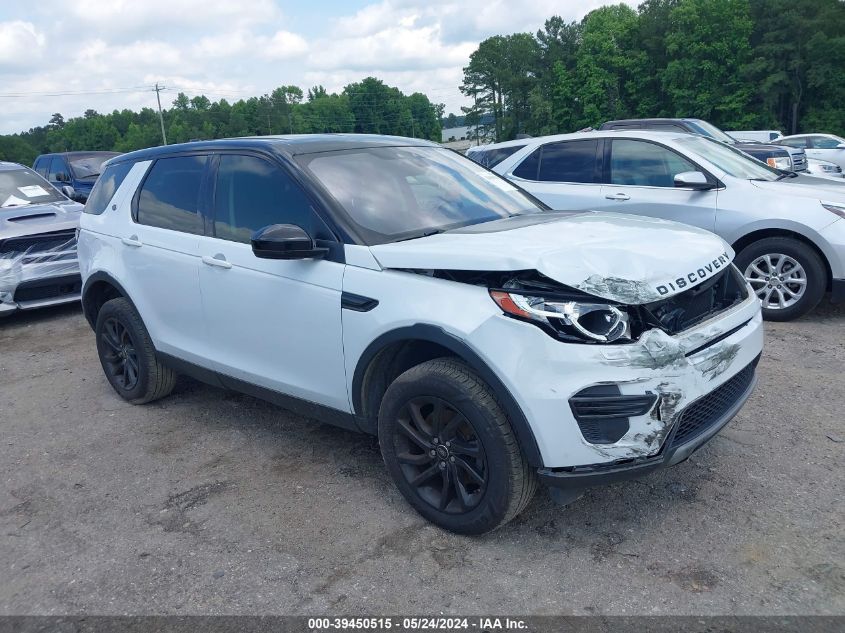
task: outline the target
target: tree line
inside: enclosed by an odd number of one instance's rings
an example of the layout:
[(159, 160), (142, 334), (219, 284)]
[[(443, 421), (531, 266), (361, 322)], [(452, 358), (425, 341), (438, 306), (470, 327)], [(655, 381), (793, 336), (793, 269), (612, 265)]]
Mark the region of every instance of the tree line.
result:
[[(375, 78), (369, 77), (359, 82), (349, 84), (339, 93), (329, 93), (321, 85), (304, 92), (297, 86), (281, 86), (270, 93), (229, 103), (225, 98), (215, 102), (202, 95), (191, 98), (179, 92), (169, 109), (162, 111), (168, 143), (186, 142), (190, 140), (273, 134), (343, 132), (391, 134), (439, 141), (443, 106), (432, 102), (420, 92), (407, 95)], [(0, 135), (0, 159), (31, 165), (39, 153), (80, 150), (111, 150), (125, 152), (161, 144), (162, 140), (158, 111), (151, 108), (144, 108), (137, 112), (126, 109), (103, 115), (89, 108), (83, 116), (66, 119), (59, 113), (54, 114), (48, 123), (18, 134)]]
[(481, 129), (490, 140), (508, 140), (520, 134), (539, 135), (570, 132), (612, 119), (654, 117), (692, 117), (706, 119), (724, 129), (780, 129), (786, 134), (807, 131), (845, 133), (845, 4), (840, 0), (646, 0), (635, 9), (621, 3), (593, 10), (579, 22), (568, 22), (555, 15), (535, 34), (496, 35), (481, 42), (465, 68), (461, 91), (474, 102), (463, 109), (465, 126), (482, 122)]

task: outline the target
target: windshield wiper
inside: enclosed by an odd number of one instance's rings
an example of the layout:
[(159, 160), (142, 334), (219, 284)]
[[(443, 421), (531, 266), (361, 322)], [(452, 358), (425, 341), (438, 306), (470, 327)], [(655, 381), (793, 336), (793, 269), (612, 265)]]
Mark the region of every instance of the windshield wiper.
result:
[(445, 229), (433, 229), (433, 230), (396, 240), (393, 242), (398, 242), (411, 240), (431, 236), (437, 234), (443, 233)]
[(798, 177), (798, 173), (790, 171), (788, 172), (784, 172), (777, 177), (776, 180), (779, 181), (784, 179), (788, 177), (793, 178)]

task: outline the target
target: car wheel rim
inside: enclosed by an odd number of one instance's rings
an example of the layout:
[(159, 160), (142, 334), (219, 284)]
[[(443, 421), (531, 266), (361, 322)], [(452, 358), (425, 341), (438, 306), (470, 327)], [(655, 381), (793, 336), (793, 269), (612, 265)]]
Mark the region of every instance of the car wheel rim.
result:
[(465, 416), (441, 398), (425, 396), (411, 399), (401, 409), (394, 432), (394, 447), (403, 476), (421, 499), (439, 511), (451, 514), (460, 514), (470, 511), (480, 503), (487, 488), (489, 475), (484, 448), (473, 426)]
[(108, 375), (112, 377), (119, 386), (125, 390), (131, 390), (137, 385), (139, 378), (139, 364), (137, 352), (131, 336), (128, 330), (121, 322), (114, 318), (109, 318), (104, 323), (100, 337), (103, 344), (103, 357)]
[(807, 283), (807, 275), (802, 265), (792, 257), (782, 254), (765, 254), (752, 261), (746, 269), (745, 278), (749, 282), (762, 303), (762, 307), (771, 310), (780, 310), (788, 308), (799, 302), (805, 294)]

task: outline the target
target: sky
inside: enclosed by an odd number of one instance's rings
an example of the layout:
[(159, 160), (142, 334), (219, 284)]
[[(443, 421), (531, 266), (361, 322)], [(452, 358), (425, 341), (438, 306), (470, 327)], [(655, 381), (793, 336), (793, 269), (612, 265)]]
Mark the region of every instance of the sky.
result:
[(67, 118), (81, 115), (88, 107), (103, 112), (126, 108), (136, 110), (157, 105), (153, 84), (163, 85), (162, 106), (168, 108), (179, 91), (232, 101), (266, 93), (281, 85), (298, 85), (304, 90), (319, 83), (332, 92), (367, 76), (375, 76), (407, 93), (419, 91), (456, 114), (467, 101), (459, 92), (463, 68), (480, 41), (492, 35), (538, 30), (549, 16), (560, 15), (567, 20), (579, 20), (592, 9), (610, 3), (605, 0), (387, 0), (378, 3), (361, 0), (243, 0), (237, 1), (199, 0), (1, 0), (0, 5), (0, 133), (11, 133), (46, 124), (54, 111)]

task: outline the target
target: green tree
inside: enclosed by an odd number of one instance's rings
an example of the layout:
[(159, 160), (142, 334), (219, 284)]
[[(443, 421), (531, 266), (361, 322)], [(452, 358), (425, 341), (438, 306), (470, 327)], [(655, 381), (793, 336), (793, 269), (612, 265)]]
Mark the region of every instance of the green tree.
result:
[(669, 12), (670, 26), (664, 38), (668, 60), (663, 76), (664, 88), (672, 104), (674, 116), (699, 117), (729, 129), (743, 128), (755, 119), (749, 108), (751, 89), (743, 79), (741, 71), (751, 55), (750, 38), (753, 29), (748, 0), (683, 0)]

